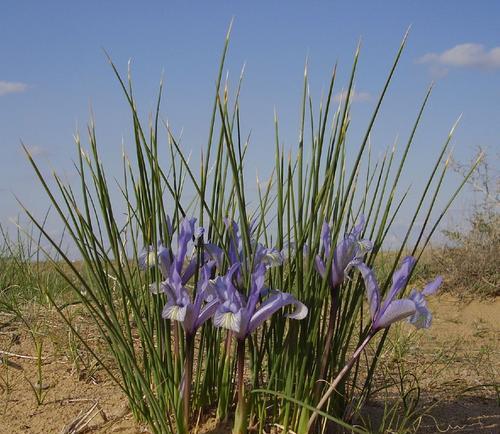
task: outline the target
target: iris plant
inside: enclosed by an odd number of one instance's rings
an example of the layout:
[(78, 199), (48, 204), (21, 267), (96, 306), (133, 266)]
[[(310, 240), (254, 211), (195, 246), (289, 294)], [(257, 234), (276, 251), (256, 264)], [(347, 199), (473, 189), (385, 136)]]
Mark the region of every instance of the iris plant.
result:
[[(215, 327), (222, 327), (232, 331), (237, 339), (237, 368), (238, 376), (237, 380), (238, 400), (233, 433), (240, 434), (247, 432), (247, 406), (245, 395), (243, 377), (244, 373), (245, 339), (276, 312), (287, 305), (293, 305), (296, 309), (286, 316), (295, 319), (302, 319), (306, 317), (308, 308), (291, 294), (275, 290), (270, 290), (265, 287), (265, 275), (268, 268), (281, 263), (282, 258), (281, 253), (274, 249), (265, 247), (259, 243), (252, 242), (254, 249), (253, 257), (245, 260), (242, 250), (238, 227), (234, 221), (229, 227), (232, 232), (229, 253), (230, 260), (234, 261), (226, 274), (215, 279), (214, 287), (220, 303), (217, 308), (213, 318)], [(253, 264), (253, 271), (250, 276), (248, 296), (243, 293), (244, 287), (242, 269), (243, 263)], [(267, 295), (267, 299), (262, 302), (262, 298)]]
[[(158, 266), (165, 283), (170, 279), (177, 279), (174, 275), (176, 272), (183, 286), (193, 277), (196, 272), (198, 267), (207, 262), (211, 265), (216, 265), (219, 267), (222, 260), (223, 251), (217, 246), (213, 244), (203, 242), (204, 229), (201, 227), (195, 229), (196, 219), (186, 217), (180, 222), (177, 238), (177, 250), (174, 252), (172, 248), (166, 247), (160, 240), (156, 247), (150, 246), (142, 251), (138, 258), (139, 265), (141, 269), (146, 269), (154, 266)], [(150, 285), (150, 290), (154, 293), (165, 292), (165, 286), (161, 283), (155, 282)], [(188, 250), (191, 244), (199, 247), (204, 246), (201, 250), (201, 257), (197, 257), (194, 250), (187, 260)], [(173, 232), (170, 221), (167, 217), (167, 222), (169, 238), (172, 238)]]
[[(354, 227), (333, 250), (331, 246), (331, 236), (332, 229), (326, 221), (323, 224), (321, 235), (321, 241), (324, 252), (324, 256), (316, 255), (315, 262), (315, 267), (318, 272), (327, 282), (330, 289), (331, 302), (328, 328), (325, 340), (326, 344), (323, 350), (319, 367), (319, 378), (323, 379), (326, 374), (337, 313), (339, 302), (339, 287), (344, 281), (347, 274), (352, 267), (362, 264), (363, 257), (372, 249), (372, 245), (371, 241), (362, 238), (362, 234), (365, 224), (364, 216), (361, 216), (360, 222)], [(316, 395), (320, 392), (321, 383), (318, 382), (316, 388)]]
[[(360, 271), (364, 281), (372, 322), (370, 331), (365, 339), (356, 350), (351, 358), (337, 376), (319, 402), (316, 409), (321, 410), (342, 379), (349, 371), (366, 346), (375, 334), (380, 330), (388, 327), (392, 324), (401, 320), (406, 319), (417, 328), (427, 328), (431, 325), (432, 315), (427, 307), (426, 296), (435, 294), (442, 283), (442, 278), (438, 277), (426, 285), (421, 292), (413, 289), (408, 298), (397, 299), (398, 295), (403, 291), (407, 284), (416, 261), (412, 256), (404, 258), (400, 267), (392, 276), (392, 284), (385, 299), (381, 301), (382, 295), (373, 270), (363, 263), (355, 265)], [(314, 412), (309, 421), (308, 426), (310, 430), (318, 414)]]
[(363, 263), (357, 266), (363, 277), (372, 320), (372, 333), (387, 327), (393, 323), (405, 318), (418, 328), (427, 328), (431, 325), (432, 316), (427, 307), (425, 296), (434, 294), (442, 283), (442, 278), (438, 277), (430, 283), (420, 292), (413, 289), (409, 297), (401, 299), (396, 299), (398, 295), (406, 286), (410, 275), (415, 263), (415, 259), (409, 255), (402, 261), (402, 265), (394, 274), (392, 280), (392, 285), (386, 297), (382, 303), (381, 298), (381, 293), (373, 271)]
[(235, 272), (234, 277), (240, 285), (243, 285), (243, 272), (242, 267), (252, 268), (253, 272), (261, 265), (265, 265), (265, 269), (281, 265), (284, 260), (284, 254), (274, 247), (267, 247), (252, 238), (256, 228), (256, 223), (254, 222), (249, 225), (248, 231), (248, 235), (251, 245), (252, 255), (246, 259), (244, 249), (243, 240), (237, 223), (227, 218), (224, 220), (229, 237), (228, 256), (230, 265), (241, 264)]
[[(251, 276), (250, 291), (247, 299), (235, 286), (235, 276), (241, 264), (233, 264), (225, 276), (216, 278), (214, 285), (220, 303), (216, 309), (213, 320), (216, 327), (222, 327), (233, 331), (235, 336), (239, 340), (243, 340), (276, 312), (286, 305), (295, 305), (295, 310), (286, 316), (293, 319), (303, 319), (307, 314), (307, 307), (299, 301), (291, 294), (275, 290), (271, 291), (264, 286), (266, 267), (262, 262)], [(266, 300), (257, 305), (264, 294), (270, 294)]]
[[(211, 271), (220, 261), (222, 250), (211, 244), (204, 245), (203, 240), (204, 228), (195, 229), (196, 218), (185, 218), (180, 222), (177, 238), (177, 248), (175, 252), (159, 243), (156, 249), (158, 261), (155, 257), (155, 251), (151, 246), (139, 256), (139, 265), (144, 268), (158, 264), (159, 268), (164, 279), (160, 284), (154, 283), (150, 285), (150, 290), (154, 293), (164, 292), (167, 300), (162, 312), (162, 318), (178, 321), (182, 324), (185, 332), (186, 352), (182, 385), (184, 410), (184, 421), (186, 430), (188, 425), (189, 406), (193, 361), (194, 337), (197, 329), (215, 313), (219, 301), (213, 292), (210, 282)], [(195, 276), (195, 285), (192, 296), (186, 285), (193, 276)], [(193, 254), (187, 259), (188, 248), (193, 242), (195, 248)], [(170, 237), (172, 235), (171, 225), (168, 224)]]
[[(359, 48), (355, 55), (345, 99), (336, 111), (332, 109), (337, 79), (335, 66), (326, 97), (319, 110), (313, 110), (307, 68), (304, 75), (298, 148), (286, 153), (275, 115), (275, 153), (265, 157), (275, 164), (267, 186), (247, 193), (247, 150), (251, 153), (240, 116), (240, 80), (234, 98), (223, 80), (229, 37), (228, 31), (216, 82), (208, 138), (201, 151), (200, 170), (197, 175), (169, 125), (160, 132), (162, 85), (151, 124), (143, 126), (130, 75), (125, 80), (109, 59), (132, 116), (132, 140), (135, 153), (130, 159), (123, 154), (123, 179), (118, 181), (119, 205), (108, 182), (109, 174), (102, 163), (94, 125), (89, 125), (89, 152), (77, 136), (77, 190), (56, 175), (51, 183), (25, 146), (26, 154), (64, 228), (64, 239), (55, 238), (46, 229), (45, 223), (26, 210), (29, 218), (54, 250), (40, 246), (106, 337), (105, 343), (116, 358), (117, 371), (92, 340), (83, 339), (49, 290), (45, 293), (66, 323), (127, 396), (134, 416), (156, 434), (189, 433), (188, 417), (196, 332), (212, 318), (214, 325), (228, 329), (223, 348), (220, 333), (207, 332), (200, 341), (196, 394), (201, 414), (206, 414), (218, 400), (223, 417), (232, 393), (232, 337), (237, 341), (238, 403), (234, 433), (245, 433), (247, 421), (243, 379), (246, 341), (252, 337), (255, 366), (267, 366), (267, 388), (257, 393), (293, 398), (285, 401), (266, 398), (257, 400), (261, 432), (267, 420), (283, 423), (283, 430), (304, 433), (307, 411), (293, 402), (318, 402), (320, 410), (375, 334), (402, 319), (425, 329), (432, 321), (425, 299), (436, 291), (442, 281), (438, 277), (421, 291), (414, 290), (405, 298), (398, 297), (406, 285), (415, 260), (408, 258), (394, 275), (391, 289), (383, 294), (364, 258), (373, 245), (362, 237), (366, 228), (363, 219), (341, 238), (337, 232), (360, 205), (370, 213), (371, 231), (377, 234), (377, 244), (382, 244), (400, 211), (406, 192), (397, 206), (395, 202), (411, 146), (430, 93), (426, 93), (401, 158), (392, 149), (374, 164), (371, 155), (369, 141), (407, 38), (405, 34), (356, 152), (348, 148), (351, 120), (350, 107), (356, 82)], [(422, 179), (423, 191), (410, 221), (407, 236), (414, 230), (417, 218), (425, 218), (413, 251), (424, 250), (443, 216), (480, 162), (479, 158), (447, 201), (439, 195), (449, 166), (447, 153), (454, 131), (450, 131), (428, 176)], [(314, 315), (299, 334), (274, 320), (265, 335), (251, 334), (276, 312), (286, 306), (295, 307), (288, 316), (297, 319)], [(358, 268), (365, 282), (371, 321), (359, 334), (355, 326), (362, 308), (363, 292), (342, 287), (349, 275)], [(219, 245), (210, 244), (193, 218), (167, 219), (166, 203), (178, 217), (188, 209), (209, 221)], [(276, 241), (283, 251), (259, 243), (261, 229), (268, 224), (277, 225)], [(136, 247), (140, 237), (148, 238), (163, 229), (163, 215), (167, 220), (159, 243), (148, 247), (137, 257)], [(137, 285), (137, 271), (126, 259), (132, 250), (149, 283), (158, 280), (145, 290)], [(340, 402), (330, 402), (338, 415), (358, 388), (358, 373)], [(336, 370), (353, 340), (361, 343), (346, 366), (332, 379), (329, 370)], [(63, 248), (67, 240), (74, 244), (84, 262), (77, 267)], [(247, 224), (247, 206), (258, 192), (258, 203), (253, 215), (259, 224)], [(293, 292), (302, 300), (314, 300), (316, 304), (310, 311), (291, 294), (273, 289)], [(319, 250), (308, 252), (305, 240), (321, 240)], [(372, 381), (371, 370), (361, 391), (364, 395)], [(169, 336), (161, 317), (171, 322), (172, 342)], [(138, 337), (142, 344), (140, 361), (134, 348)], [(117, 218), (125, 209), (128, 216), (123, 226)], [(243, 225), (236, 225), (227, 215), (238, 215)], [(269, 268), (280, 265), (280, 273), (268, 273)], [(117, 282), (118, 294), (105, 275)], [(436, 213), (433, 208), (439, 203), (446, 204)], [(180, 389), (178, 372), (184, 366)], [(329, 219), (319, 228), (318, 218)], [(366, 166), (366, 178), (359, 175)], [(370, 264), (379, 252), (372, 252)], [(159, 295), (153, 303), (151, 293)]]

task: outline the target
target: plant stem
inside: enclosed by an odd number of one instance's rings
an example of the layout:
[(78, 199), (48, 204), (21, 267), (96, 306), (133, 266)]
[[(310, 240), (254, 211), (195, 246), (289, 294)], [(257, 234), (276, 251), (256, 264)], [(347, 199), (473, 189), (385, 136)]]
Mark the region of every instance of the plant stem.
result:
[(316, 411), (312, 415), (309, 420), (308, 425), (308, 432), (310, 432), (315, 420), (318, 415), (318, 411), (321, 410), (337, 387), (340, 382), (343, 378), (350, 370), (355, 362), (361, 354), (364, 349), (374, 335), (374, 331), (371, 331), (365, 339), (356, 350), (349, 361), (339, 373), (321, 399), (316, 407)]
[(222, 376), (222, 383), (220, 387), (219, 397), (217, 410), (216, 417), (217, 422), (227, 420), (227, 413), (229, 389), (225, 386), (229, 383), (231, 364), (232, 333), (233, 334), (231, 330), (229, 330), (226, 335), (224, 349), (224, 356)]
[[(329, 322), (325, 342), (325, 346), (322, 355), (320, 363), (319, 380), (325, 380), (328, 363), (328, 360), (334, 332), (339, 301), (339, 288), (337, 287), (332, 289), (331, 294), (331, 302), (330, 309)], [(315, 397), (319, 399), (319, 394), (321, 391), (321, 383), (317, 381), (316, 386)]]
[(186, 352), (184, 370), (184, 377), (183, 398), (184, 420), (186, 430), (189, 426), (190, 406), (191, 385), (192, 381), (193, 363), (194, 341), (194, 335), (188, 334), (186, 336)]
[(237, 405), (233, 430), (233, 434), (247, 434), (247, 405), (245, 397), (244, 376), (245, 352), (245, 338), (237, 340)]
[(38, 405), (42, 404), (44, 400), (44, 390), (43, 392), (44, 387), (43, 383), (42, 366), (42, 355), (43, 341), (41, 340), (35, 344), (37, 355), (37, 372), (38, 376), (37, 395), (37, 401)]
[(244, 370), (245, 348), (245, 343), (244, 339), (238, 339), (237, 346), (237, 386), (238, 400), (238, 404), (244, 401)]

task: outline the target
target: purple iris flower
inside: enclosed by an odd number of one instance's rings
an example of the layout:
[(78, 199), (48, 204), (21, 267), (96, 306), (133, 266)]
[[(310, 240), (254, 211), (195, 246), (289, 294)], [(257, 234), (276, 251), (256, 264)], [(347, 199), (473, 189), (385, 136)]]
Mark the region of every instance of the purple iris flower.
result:
[(413, 324), (418, 328), (426, 328), (430, 326), (432, 317), (427, 307), (425, 296), (434, 294), (442, 283), (442, 278), (438, 277), (432, 282), (427, 285), (422, 292), (412, 291), (409, 298), (395, 299), (398, 295), (406, 286), (411, 272), (416, 262), (413, 257), (409, 256), (402, 261), (402, 265), (394, 274), (392, 280), (392, 285), (384, 301), (381, 301), (380, 289), (377, 282), (373, 271), (363, 263), (356, 265), (363, 277), (365, 284), (372, 322), (372, 330), (375, 332), (403, 319), (408, 318), (408, 321)]
[(435, 294), (438, 289), (441, 285), (443, 281), (442, 277), (438, 276), (435, 280), (427, 284), (420, 293), (416, 289), (412, 289), (409, 297), (415, 304), (415, 313), (407, 319), (413, 325), (418, 328), (429, 328), (432, 322), (432, 315), (427, 306), (426, 296)]
[[(174, 275), (174, 270), (180, 278), (182, 285), (186, 285), (196, 272), (197, 267), (207, 263), (220, 267), (222, 260), (223, 251), (216, 245), (209, 243), (203, 243), (202, 257), (200, 261), (196, 253), (195, 246), (200, 244), (203, 240), (204, 231), (203, 227), (195, 228), (196, 218), (185, 218), (181, 222), (178, 230), (177, 239), (177, 248), (175, 252), (171, 248), (165, 247), (160, 241), (156, 249), (151, 245), (139, 255), (139, 265), (141, 269), (145, 269), (149, 267), (158, 266), (161, 272), (164, 282), (170, 279), (177, 279)], [(163, 284), (153, 283), (149, 286), (152, 293), (158, 293), (162, 288)], [(170, 231), (170, 237), (172, 237), (172, 230), (169, 223)], [(188, 256), (188, 249), (192, 252)]]
[[(157, 265), (161, 272), (163, 280), (160, 284), (154, 283), (149, 286), (152, 293), (164, 293), (167, 298), (167, 302), (162, 312), (162, 318), (181, 321), (187, 334), (193, 335), (197, 328), (213, 315), (219, 302), (210, 282), (210, 277), (214, 266), (220, 264), (222, 257), (222, 249), (210, 243), (203, 243), (204, 228), (195, 228), (196, 218), (184, 218), (180, 223), (177, 235), (177, 248), (175, 252), (159, 243), (156, 249), (150, 247), (139, 255), (139, 264), (142, 269)], [(201, 267), (194, 300), (191, 296), (186, 286), (189, 281), (195, 274), (198, 267)], [(196, 247), (202, 246), (201, 257), (197, 255)], [(193, 250), (189, 255), (188, 250)]]
[[(251, 239), (251, 246), (253, 254), (253, 272), (259, 268), (261, 264), (264, 265), (266, 270), (272, 267), (282, 265), (284, 258), (284, 254), (277, 249), (272, 247), (270, 248), (265, 246), (253, 239), (251, 237), (255, 229), (255, 223), (250, 225), (249, 231), (249, 235)], [(229, 240), (228, 257), (231, 266), (235, 264), (245, 264), (243, 241), (240, 235), (237, 223), (229, 219), (225, 219), (226, 228), (229, 234)], [(243, 283), (242, 278), (241, 266), (235, 272), (235, 277), (240, 287)], [(250, 267), (252, 261), (247, 260), (248, 267)]]
[[(335, 288), (342, 284), (346, 275), (352, 267), (362, 263), (362, 259), (372, 248), (372, 242), (366, 239), (361, 239), (361, 234), (364, 228), (365, 222), (363, 215), (359, 224), (353, 228), (351, 232), (345, 235), (343, 240), (337, 245), (333, 252), (333, 261), (329, 278), (329, 284), (331, 288)], [(315, 259), (315, 267), (319, 274), (324, 278), (326, 274), (328, 261), (330, 260), (331, 250), (331, 228), (325, 220), (322, 230), (321, 239), (324, 250), (325, 262), (318, 254)]]
[(196, 294), (193, 301), (179, 274), (175, 268), (172, 274), (166, 281), (161, 284), (162, 289), (167, 296), (167, 302), (162, 311), (162, 318), (179, 321), (182, 323), (187, 335), (193, 335), (200, 326), (206, 321), (213, 316), (217, 308), (219, 301), (214, 292), (210, 282), (211, 269), (210, 265), (205, 264), (201, 269), (200, 277), (198, 281)]
[[(265, 263), (261, 262), (252, 274), (248, 299), (235, 286), (237, 274), (241, 265), (237, 263), (232, 265), (225, 275), (214, 280), (214, 288), (219, 299), (220, 303), (214, 315), (213, 319), (215, 327), (222, 327), (234, 331), (238, 339), (243, 339), (253, 332), (256, 328), (269, 318), (276, 312), (286, 305), (295, 305), (295, 310), (286, 316), (295, 319), (302, 319), (306, 317), (308, 308), (291, 294), (275, 290), (271, 291), (264, 287), (265, 275), (267, 268)], [(263, 294), (269, 294), (268, 298), (257, 306)]]
[(158, 265), (163, 277), (166, 278), (170, 269), (171, 263), (171, 254), (170, 249), (164, 246), (160, 240), (156, 247), (150, 246), (142, 250), (138, 257), (138, 262), (140, 270), (145, 270), (153, 267)]

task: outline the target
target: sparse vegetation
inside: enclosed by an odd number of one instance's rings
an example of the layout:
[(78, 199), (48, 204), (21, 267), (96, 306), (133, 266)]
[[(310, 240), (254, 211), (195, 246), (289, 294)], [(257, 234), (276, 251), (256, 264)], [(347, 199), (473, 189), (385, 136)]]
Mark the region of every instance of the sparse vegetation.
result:
[[(446, 277), (444, 289), (464, 297), (487, 296), (500, 296), (500, 174), (498, 169), (500, 161), (499, 155), (488, 155), (480, 149), (481, 160), (476, 170), (467, 181), (474, 194), (470, 207), (459, 226), (452, 229), (442, 231), (446, 237), (445, 245), (433, 249), (432, 259), (428, 256), (428, 261), (424, 261), (427, 268), (427, 272), (431, 273), (439, 269)], [(454, 162), (454, 168), (459, 173), (464, 176), (473, 163), (467, 164), (461, 164)]]

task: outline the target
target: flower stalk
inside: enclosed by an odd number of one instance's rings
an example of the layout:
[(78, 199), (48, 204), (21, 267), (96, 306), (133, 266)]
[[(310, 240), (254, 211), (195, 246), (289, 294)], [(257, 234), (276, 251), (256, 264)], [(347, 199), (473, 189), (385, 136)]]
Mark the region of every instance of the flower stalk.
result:
[[(330, 307), (328, 327), (326, 336), (325, 341), (325, 346), (321, 357), (319, 375), (320, 380), (325, 378), (328, 366), (328, 361), (333, 337), (335, 328), (335, 325), (339, 302), (339, 287), (331, 289), (331, 302)], [(321, 390), (321, 383), (317, 381), (316, 385), (315, 396), (318, 396)]]
[(237, 339), (237, 404), (233, 429), (233, 434), (246, 434), (248, 429), (248, 404), (246, 400), (244, 379), (245, 363), (245, 344), (246, 338)]
[(376, 331), (371, 330), (365, 339), (356, 350), (353, 354), (351, 358), (333, 381), (318, 403), (315, 410), (308, 421), (307, 432), (312, 432), (312, 428), (317, 417), (319, 413), (324, 406), (326, 404), (330, 397), (337, 388), (344, 376), (348, 374), (352, 367), (374, 335)]
[[(327, 371), (332, 342), (340, 300), (340, 287), (349, 271), (354, 267), (363, 264), (362, 259), (372, 248), (372, 241), (361, 238), (365, 225), (365, 217), (362, 215), (359, 222), (350, 232), (345, 235), (343, 240), (333, 249), (331, 245), (331, 239), (332, 227), (325, 221), (322, 228), (321, 239), (324, 252), (324, 259), (318, 254), (315, 259), (315, 267), (318, 272), (327, 282), (330, 289), (330, 300), (331, 298), (328, 325), (325, 340), (325, 345), (321, 355), (319, 373), (319, 379), (325, 379)], [(318, 398), (321, 391), (321, 383), (317, 382), (315, 388), (314, 396)]]
[(186, 334), (185, 341), (185, 353), (183, 387), (183, 409), (184, 425), (187, 429), (189, 427), (190, 409), (191, 390), (193, 367), (194, 343), (194, 335), (190, 334)]

